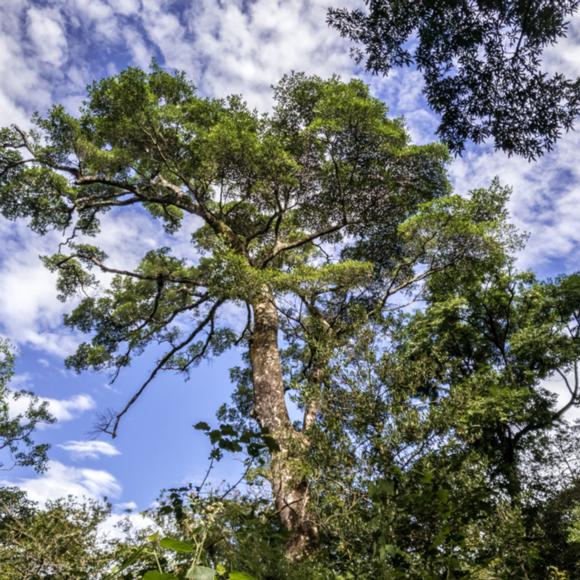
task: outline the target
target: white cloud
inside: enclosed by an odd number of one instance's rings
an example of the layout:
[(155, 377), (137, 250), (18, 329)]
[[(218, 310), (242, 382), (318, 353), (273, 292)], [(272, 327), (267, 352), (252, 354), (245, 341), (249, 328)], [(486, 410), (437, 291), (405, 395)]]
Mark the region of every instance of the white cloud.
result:
[[(28, 124), (28, 116), (25, 111), (0, 90), (0, 125), (4, 126), (10, 124), (16, 124), (25, 128)], [(2, 50), (1, 46), (2, 42), (0, 38), (0, 54)]]
[(33, 8), (28, 9), (27, 16), (27, 29), (29, 37), (36, 49), (38, 59), (54, 66), (59, 66), (63, 64), (67, 58), (67, 38), (64, 28), (61, 15), (57, 10), (49, 8)]
[(508, 205), (514, 222), (522, 231), (530, 232), (530, 238), (519, 260), (519, 266), (541, 271), (555, 267), (570, 271), (580, 269), (580, 256), (578, 249), (580, 242), (580, 168), (577, 161), (577, 152), (580, 147), (580, 133), (572, 132), (563, 137), (552, 152), (546, 154), (536, 162), (530, 163), (516, 157), (509, 158), (503, 153), (491, 151), (491, 148), (472, 150), (454, 161), (450, 169), (457, 190), (463, 192), (475, 187), (487, 187), (494, 176), (499, 176), (502, 183), (513, 187), (513, 194)]
[(72, 440), (57, 446), (69, 452), (73, 460), (86, 459), (97, 459), (101, 456), (117, 456), (121, 454), (114, 445), (108, 442), (93, 440), (84, 441)]
[(52, 500), (67, 496), (82, 497), (93, 499), (100, 499), (104, 497), (118, 497), (121, 492), (121, 487), (116, 478), (108, 471), (67, 466), (57, 461), (49, 461), (47, 472), (38, 477), (21, 480), (11, 484), (16, 485), (28, 493), (31, 500), (44, 504), (48, 500)]
[(140, 19), (150, 41), (156, 45), (169, 67), (185, 70), (205, 94), (221, 97), (234, 93), (242, 93), (251, 105), (266, 110), (272, 103), (271, 86), (292, 69), (325, 76), (337, 73), (350, 76), (352, 72), (352, 61), (348, 53), (348, 43), (340, 38), (337, 32), (326, 26), (325, 21), (327, 7), (335, 3), (329, 0), (310, 2), (306, 0), (258, 0), (249, 3), (241, 0), (226, 2), (203, 0), (191, 3), (189, 9), (180, 18), (166, 10), (168, 3), (154, 0), (144, 0)]
[(123, 27), (122, 33), (126, 44), (132, 56), (133, 63), (146, 70), (148, 68), (154, 55), (154, 51), (148, 46), (142, 35), (138, 30), (131, 26)]
[[(47, 402), (49, 413), (59, 422), (64, 422), (73, 420), (83, 413), (96, 408), (96, 404), (93, 398), (87, 394), (78, 394), (66, 399), (57, 399), (46, 397), (38, 397), (39, 402)], [(31, 399), (27, 394), (16, 397), (12, 394), (9, 398), (9, 412), (11, 417), (15, 417), (19, 415), (24, 414), (30, 405)], [(11, 382), (11, 387), (23, 388), (30, 391), (29, 385), (30, 381), (30, 377), (25, 374), (23, 375), (17, 375)]]
[(28, 115), (30, 109), (41, 108), (50, 102), (50, 92), (40, 74), (42, 63), (24, 53), (25, 42), (12, 32), (19, 29), (11, 29), (7, 27), (7, 21), (0, 20), (0, 121), (3, 125), (13, 123), (17, 123), (25, 127), (29, 125)]
[[(102, 0), (66, 0), (64, 3), (68, 16), (76, 27), (84, 28), (83, 33), (90, 34), (91, 41), (97, 40), (105, 40), (111, 43), (115, 43), (119, 41), (120, 33), (120, 23), (116, 17), (111, 6)], [(84, 42), (85, 48), (90, 43)]]
[[(61, 237), (54, 233), (41, 237), (29, 231), (25, 221), (10, 222), (0, 218), (0, 316), (0, 330), (16, 344), (28, 345), (61, 358), (74, 352), (80, 341), (80, 336), (62, 326), (63, 315), (71, 310), (77, 302), (73, 299), (64, 304), (57, 299), (56, 274), (48, 271), (38, 256), (53, 254), (57, 249)], [(109, 214), (103, 217), (101, 234), (88, 242), (97, 244), (110, 255), (111, 265), (126, 268), (133, 268), (146, 251), (159, 247), (164, 235), (161, 227), (141, 213), (128, 211), (117, 214)], [(99, 274), (99, 279), (106, 284), (112, 277)]]
[(48, 405), (49, 412), (56, 418), (58, 422), (69, 421), (74, 419), (84, 412), (95, 409), (96, 403), (90, 395), (84, 394), (79, 394), (67, 399), (54, 399), (41, 397), (41, 400), (46, 401)]
[[(122, 540), (127, 538), (126, 526), (128, 522), (133, 532), (149, 529), (153, 531), (160, 529), (156, 523), (150, 518), (139, 513), (125, 514), (111, 513), (98, 527), (98, 533), (101, 538), (111, 540)], [(135, 505), (132, 501), (128, 503)]]
[(580, 73), (580, 13), (577, 12), (570, 21), (567, 36), (561, 39), (554, 45), (550, 47), (545, 51), (543, 64), (546, 71), (553, 73), (559, 72), (573, 78), (577, 77)]
[(126, 16), (137, 13), (141, 6), (140, 0), (108, 0), (109, 4), (116, 13), (121, 14)]
[(23, 220), (13, 223), (0, 219), (0, 243), (3, 250), (0, 265), (0, 322), (4, 333), (17, 343), (28, 344), (56, 355), (62, 356), (71, 353), (74, 349), (76, 342), (70, 333), (59, 329), (66, 307), (56, 299), (56, 276), (48, 271), (39, 260), (39, 255), (51, 253), (57, 247), (58, 237), (52, 235), (42, 238), (29, 232)]
[(430, 143), (436, 140), (435, 133), (439, 123), (439, 117), (427, 107), (423, 91), (424, 81), (420, 72), (406, 68), (392, 70), (388, 76), (373, 76), (367, 79), (373, 94), (389, 105), (389, 113), (394, 116), (404, 115), (406, 125), (413, 143), (419, 144)]

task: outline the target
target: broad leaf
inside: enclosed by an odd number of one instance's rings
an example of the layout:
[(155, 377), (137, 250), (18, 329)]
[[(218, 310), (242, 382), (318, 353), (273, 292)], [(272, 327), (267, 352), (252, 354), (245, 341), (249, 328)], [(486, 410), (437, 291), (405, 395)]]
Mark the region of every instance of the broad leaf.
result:
[(147, 571), (143, 577), (143, 580), (180, 580), (172, 574), (169, 574), (156, 571)]
[(186, 578), (194, 580), (214, 580), (216, 576), (215, 577), (215, 572), (213, 569), (203, 566), (194, 565), (186, 572)]
[(175, 552), (184, 553), (189, 553), (193, 552), (195, 548), (192, 544), (170, 538), (163, 538), (159, 543), (161, 547)]

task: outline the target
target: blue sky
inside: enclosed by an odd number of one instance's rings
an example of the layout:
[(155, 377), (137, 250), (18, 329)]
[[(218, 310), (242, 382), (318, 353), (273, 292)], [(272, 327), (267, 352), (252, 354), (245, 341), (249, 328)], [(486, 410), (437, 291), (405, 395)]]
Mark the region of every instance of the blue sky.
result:
[[(85, 86), (96, 78), (115, 73), (129, 65), (147, 67), (153, 56), (166, 68), (184, 70), (204, 95), (220, 97), (233, 93), (243, 94), (250, 104), (264, 111), (271, 107), (271, 86), (287, 71), (300, 70), (325, 76), (337, 73), (344, 77), (361, 76), (371, 85), (373, 93), (386, 101), (394, 115), (404, 115), (415, 142), (430, 142), (438, 120), (423, 104), (421, 78), (414, 70), (396, 71), (387, 79), (366, 76), (352, 64), (346, 43), (325, 25), (326, 7), (358, 4), (348, 0), (178, 0), (63, 0), (57, 1), (3, 0), (0, 6), (0, 125), (15, 123), (27, 128), (31, 113), (60, 101), (72, 112), (81, 104)], [(57, 301), (53, 275), (44, 269), (37, 256), (54, 252), (59, 240), (54, 234), (41, 238), (29, 232), (25, 223), (0, 221), (0, 331), (18, 346), (18, 368), (14, 386), (24, 387), (47, 399), (59, 422), (38, 432), (37, 439), (52, 443), (50, 469), (42, 476), (20, 469), (2, 475), (2, 479), (26, 488), (34, 499), (42, 500), (69, 493), (94, 497), (108, 496), (115, 504), (147, 508), (161, 488), (200, 480), (206, 471), (208, 448), (205, 438), (190, 427), (199, 420), (211, 421), (217, 407), (229, 397), (228, 368), (238, 360), (235, 351), (197, 368), (188, 382), (170, 374), (157, 379), (127, 417), (115, 442), (92, 434), (97, 412), (120, 407), (144, 378), (156, 356), (146, 354), (111, 387), (107, 375), (94, 373), (74, 374), (64, 368), (63, 359), (81, 339), (62, 326), (62, 315), (72, 307)], [(469, 148), (463, 157), (452, 162), (449, 170), (458, 192), (487, 185), (495, 175), (515, 189), (509, 206), (514, 224), (531, 235), (519, 263), (545, 277), (580, 270), (580, 193), (579, 134), (571, 133), (563, 137), (555, 150), (535, 163), (493, 152), (489, 146)], [(117, 264), (132, 266), (145, 246), (156, 247), (163, 237), (158, 228), (140, 213), (128, 212), (106, 217), (100, 241)], [(544, 65), (547, 71), (560, 70), (570, 75), (580, 74), (580, 18), (572, 23), (569, 36), (547, 52)], [(234, 460), (218, 467), (213, 480), (231, 477), (240, 467)], [(170, 240), (176, 251), (188, 252), (187, 233)]]

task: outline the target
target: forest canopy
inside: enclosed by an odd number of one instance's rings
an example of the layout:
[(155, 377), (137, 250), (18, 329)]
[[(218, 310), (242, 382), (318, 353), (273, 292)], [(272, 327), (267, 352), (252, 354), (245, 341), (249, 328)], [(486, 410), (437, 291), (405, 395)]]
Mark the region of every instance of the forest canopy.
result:
[[(154, 348), (158, 360), (127, 396), (126, 403), (103, 418), (100, 431), (115, 437), (145, 389), (161, 388), (155, 380), (166, 371), (189, 375), (201, 361), (235, 348), (241, 353), (239, 366), (232, 369), (233, 397), (217, 413), (216, 424), (196, 423), (212, 442), (211, 464), (234, 452), (245, 461), (244, 481), (227, 489), (188, 486), (169, 490), (151, 511), (152, 530), (104, 545), (86, 542), (106, 515), (107, 506), (58, 502), (40, 509), (14, 490), (4, 490), (5, 515), (0, 520), (0, 569), (7, 578), (22, 578), (22, 558), (50, 528), (54, 540), (31, 577), (76, 577), (66, 558), (84, 561), (91, 577), (160, 578), (492, 578), (575, 578), (579, 573), (577, 433), (566, 412), (580, 404), (580, 275), (541, 280), (515, 266), (524, 238), (511, 226), (506, 206), (510, 191), (495, 180), (465, 196), (454, 194), (446, 171), (450, 156), (443, 144), (413, 145), (401, 119), (394, 119), (363, 82), (290, 73), (275, 86), (273, 112), (260, 115), (238, 97), (203, 99), (184, 75), (153, 67), (149, 73), (133, 67), (92, 84), (78, 116), (56, 105), (28, 131), (14, 125), (0, 131), (0, 210), (9, 220), (24, 218), (36, 233), (62, 232), (64, 242), (43, 262), (57, 274), (61, 300), (75, 299), (64, 321), (87, 338), (66, 362), (71, 369), (109, 371), (116, 381), (140, 354)], [(167, 244), (143, 253), (136, 268), (113, 265), (97, 241), (104, 214), (143, 211), (163, 230)], [(177, 232), (192, 241), (177, 255), (170, 241)], [(558, 398), (546, 383), (560, 380), (566, 396)], [(63, 551), (58, 533), (75, 538)], [(102, 273), (110, 276), (110, 285), (98, 284)], [(238, 324), (223, 312), (234, 307)]]

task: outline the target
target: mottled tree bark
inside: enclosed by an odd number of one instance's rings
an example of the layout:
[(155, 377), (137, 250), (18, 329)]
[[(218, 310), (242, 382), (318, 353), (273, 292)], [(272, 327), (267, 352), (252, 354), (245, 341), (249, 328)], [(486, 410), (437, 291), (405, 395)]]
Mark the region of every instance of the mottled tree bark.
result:
[(254, 326), (250, 342), (250, 357), (252, 369), (254, 393), (254, 414), (261, 427), (270, 432), (280, 449), (272, 453), (270, 468), (270, 479), (275, 506), (283, 526), (291, 533), (287, 547), (287, 556), (293, 560), (297, 560), (305, 553), (316, 537), (316, 529), (308, 515), (308, 484), (299, 468), (302, 456), (307, 447), (306, 436), (292, 425), (287, 409), (278, 341), (279, 319), (274, 300), (270, 292), (263, 290), (253, 304)]

